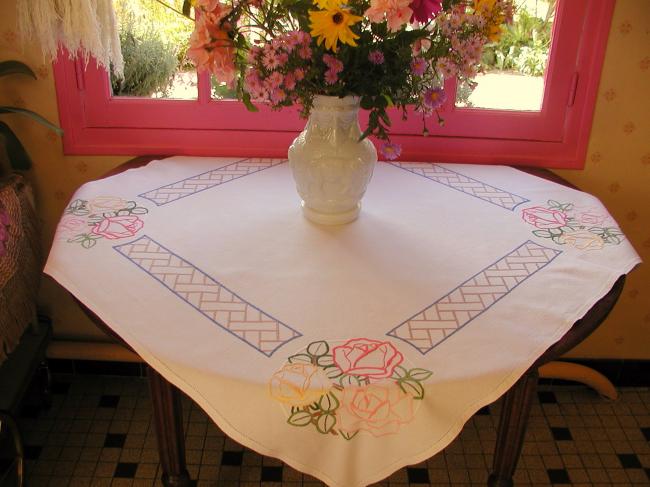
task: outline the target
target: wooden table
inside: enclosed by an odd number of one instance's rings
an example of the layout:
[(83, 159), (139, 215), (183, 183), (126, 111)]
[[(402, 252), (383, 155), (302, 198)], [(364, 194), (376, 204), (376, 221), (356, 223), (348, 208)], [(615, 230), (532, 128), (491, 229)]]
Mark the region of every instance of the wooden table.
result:
[[(592, 333), (605, 319), (613, 308), (621, 293), (625, 282), (625, 275), (621, 275), (607, 294), (602, 298), (557, 342), (549, 348), (505, 394), (499, 423), (492, 470), (487, 482), (488, 486), (501, 487), (512, 486), (514, 474), (523, 444), (529, 413), (536, 396), (539, 367), (558, 358), (577, 345)], [(186, 467), (180, 391), (152, 368), (148, 367), (148, 373), (159, 452), (163, 484), (168, 487), (183, 487), (192, 485)], [(166, 156), (147, 156), (131, 160), (109, 172), (105, 177), (121, 173), (125, 170), (142, 166), (152, 160), (164, 158)], [(131, 347), (81, 302), (76, 301), (97, 326), (116, 339), (126, 347)], [(535, 168), (524, 168), (523, 171), (570, 187), (576, 187), (547, 170)]]

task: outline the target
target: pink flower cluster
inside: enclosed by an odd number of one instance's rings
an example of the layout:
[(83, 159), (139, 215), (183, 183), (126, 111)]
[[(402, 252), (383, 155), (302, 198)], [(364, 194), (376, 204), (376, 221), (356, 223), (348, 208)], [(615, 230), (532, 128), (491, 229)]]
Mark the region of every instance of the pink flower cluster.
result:
[(421, 22), (424, 23), (435, 17), (442, 9), (442, 0), (371, 0), (371, 6), (366, 10), (364, 14), (372, 23), (380, 23), (386, 20), (389, 31), (396, 32), (407, 23)]
[(298, 82), (304, 79), (305, 71), (302, 67), (292, 68), (291, 60), (300, 59), (303, 63), (312, 57), (312, 51), (310, 47), (311, 36), (307, 33), (302, 31), (292, 31), (284, 35), (276, 38), (262, 47), (254, 46), (249, 50), (247, 62), (250, 66), (245, 74), (245, 90), (250, 94), (252, 99), (261, 102), (270, 102), (277, 107), (286, 102), (295, 102), (290, 94)]
[(324, 75), (326, 83), (331, 85), (336, 83), (338, 80), (338, 74), (342, 71), (344, 67), (342, 62), (333, 56), (328, 54), (323, 54), (323, 61), (328, 68)]
[(196, 0), (195, 7), (201, 14), (195, 24), (195, 29), (190, 38), (190, 47), (187, 52), (187, 56), (194, 62), (199, 72), (207, 70), (213, 73), (217, 80), (224, 82), (230, 87), (234, 86), (237, 71), (234, 63), (235, 51), (232, 41), (228, 35), (229, 25), (222, 25), (222, 21), (232, 10), (230, 6), (223, 4), (218, 0)]
[(436, 70), (446, 79), (460, 75), (467, 78), (471, 78), (477, 74), (477, 64), (480, 62), (484, 46), (488, 41), (487, 36), (478, 34), (466, 37), (462, 37), (458, 35), (462, 25), (467, 24), (483, 29), (485, 28), (485, 18), (479, 14), (467, 13), (459, 9), (454, 9), (450, 14), (439, 16), (436, 20), (443, 34), (449, 38), (452, 49), (448, 56), (440, 57), (436, 63)]

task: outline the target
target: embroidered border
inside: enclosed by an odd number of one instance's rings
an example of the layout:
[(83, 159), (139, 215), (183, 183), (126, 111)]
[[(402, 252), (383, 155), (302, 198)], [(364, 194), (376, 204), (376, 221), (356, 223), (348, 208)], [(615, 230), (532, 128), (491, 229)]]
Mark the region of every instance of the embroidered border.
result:
[(287, 162), (283, 159), (255, 158), (246, 158), (216, 169), (211, 170), (140, 194), (137, 196), (147, 199), (160, 206), (170, 203), (177, 200), (234, 180), (269, 168)]
[(149, 237), (145, 235), (134, 241), (113, 248), (163, 285), (179, 298), (184, 301), (220, 327), (269, 357), (277, 350), (290, 341), (302, 335), (292, 328), (259, 309), (193, 265)]
[(436, 164), (411, 162), (390, 162), (390, 164), (396, 167), (421, 176), (444, 185), (451, 188), (503, 208), (514, 211), (516, 207), (531, 200), (492, 186), (462, 174), (440, 166)]
[(529, 240), (463, 283), (446, 295), (388, 332), (386, 335), (404, 340), (425, 355), (430, 351), (491, 307), (524, 281), (554, 260), (562, 252), (557, 250), (542, 246)]

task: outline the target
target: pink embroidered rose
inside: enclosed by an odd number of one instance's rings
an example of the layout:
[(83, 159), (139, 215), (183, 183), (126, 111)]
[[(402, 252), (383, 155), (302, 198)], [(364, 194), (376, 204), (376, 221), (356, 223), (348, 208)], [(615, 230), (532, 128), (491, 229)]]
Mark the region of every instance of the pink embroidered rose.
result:
[(588, 231), (576, 231), (562, 234), (557, 240), (562, 244), (566, 244), (574, 247), (580, 250), (601, 250), (604, 246), (604, 241), (600, 236)]
[(403, 355), (389, 342), (384, 342), (362, 338), (350, 340), (344, 344), (333, 348), (332, 351), (334, 362), (339, 368), (343, 372), (350, 375), (362, 376), (371, 379), (381, 379), (390, 377), (393, 373), (395, 367), (403, 361)]
[(113, 216), (111, 217), (106, 217), (92, 228), (93, 233), (109, 239), (117, 239), (129, 237), (135, 235), (143, 226), (142, 220), (135, 216)]
[(66, 239), (77, 234), (82, 232), (88, 228), (86, 221), (82, 218), (72, 215), (65, 215), (61, 220), (58, 225), (56, 232), (55, 238), (60, 239)]
[(289, 363), (273, 375), (270, 381), (270, 393), (273, 398), (281, 402), (297, 407), (305, 406), (316, 401), (322, 396), (328, 393), (332, 386), (332, 383), (326, 375), (322, 368), (310, 364), (300, 363)]
[(567, 222), (567, 217), (565, 213), (561, 211), (542, 207), (533, 207), (522, 210), (522, 218), (528, 223), (542, 229), (550, 229), (559, 228), (565, 226)]
[(402, 424), (410, 422), (414, 416), (414, 401), (412, 396), (406, 393), (394, 382), (382, 382), (360, 387), (347, 387), (341, 392), (340, 407), (337, 411), (338, 422), (337, 426), (339, 430), (345, 433), (352, 434), (360, 430), (367, 431), (376, 437), (396, 433)]

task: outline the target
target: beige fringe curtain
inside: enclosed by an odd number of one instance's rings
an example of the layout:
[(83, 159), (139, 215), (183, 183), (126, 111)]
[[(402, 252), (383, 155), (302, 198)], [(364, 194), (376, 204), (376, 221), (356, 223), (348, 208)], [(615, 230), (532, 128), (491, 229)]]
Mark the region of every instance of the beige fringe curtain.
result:
[(90, 55), (97, 60), (98, 64), (108, 70), (112, 65), (113, 73), (120, 77), (123, 73), (123, 62), (115, 13), (111, 0), (17, 0), (18, 16), (18, 29), (24, 43), (39, 43), (46, 59), (53, 60), (57, 57), (59, 45), (66, 48), (72, 58), (80, 55), (87, 64)]

